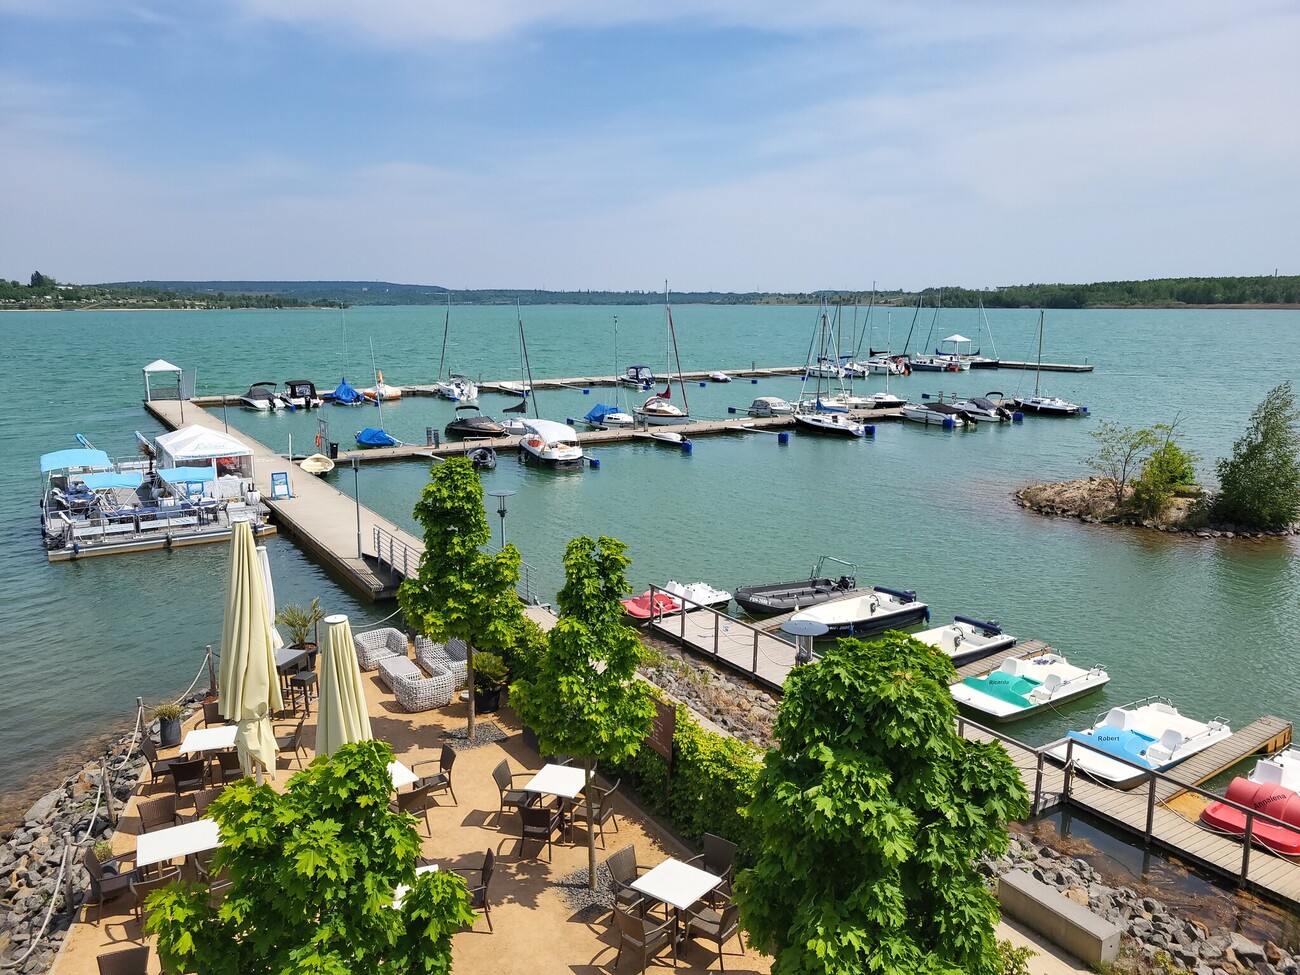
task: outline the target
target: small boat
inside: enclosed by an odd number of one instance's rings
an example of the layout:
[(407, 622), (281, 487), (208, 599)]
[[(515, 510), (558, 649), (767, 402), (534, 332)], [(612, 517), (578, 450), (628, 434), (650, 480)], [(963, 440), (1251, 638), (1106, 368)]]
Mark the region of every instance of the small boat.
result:
[(936, 403), (919, 403), (902, 406), (903, 419), (928, 425), (940, 426), (945, 429), (961, 428), (968, 425), (968, 418), (963, 412), (948, 404)]
[(901, 628), (929, 618), (929, 606), (918, 600), (914, 591), (875, 586), (868, 593), (831, 600), (794, 613), (790, 622), (817, 622), (827, 626), (829, 633), (860, 637), (878, 634), (887, 630)]
[(365, 397), (357, 390), (347, 383), (346, 378), (342, 377), (340, 383), (326, 398), (337, 405), (348, 406), (359, 406), (365, 404)]
[[(947, 360), (958, 366), (958, 371), (970, 371), (973, 355), (973, 340), (959, 334), (955, 334), (941, 340), (941, 349), (936, 351), (936, 357)], [(952, 346), (944, 350), (943, 346)], [(966, 348), (962, 349), (963, 344)]]
[(858, 395), (847, 390), (839, 393), (827, 394), (818, 397), (814, 402), (814, 409), (819, 412), (847, 412), (870, 409), (873, 401), (871, 397)]
[(285, 405), (278, 394), (276, 382), (260, 382), (252, 384), (247, 392), (240, 397), (243, 404), (248, 408), (263, 412), (282, 409)]
[(865, 408), (873, 410), (888, 409), (898, 409), (907, 405), (908, 400), (886, 391), (873, 393), (863, 398), (869, 403)]
[(751, 417), (766, 417), (792, 415), (795, 411), (795, 406), (782, 398), (771, 396), (764, 396), (754, 399), (747, 411)]
[(652, 616), (659, 616), (675, 614), (681, 611), (681, 604), (662, 591), (655, 591), (647, 590), (638, 597), (626, 599), (621, 601), (627, 616), (639, 623), (648, 622)]
[(950, 691), (957, 702), (996, 722), (1006, 722), (1020, 719), (1102, 688), (1110, 680), (1107, 672), (1101, 665), (1086, 669), (1072, 665), (1061, 655), (1050, 652), (1026, 659), (1006, 659), (997, 669), (985, 674), (966, 678), (960, 683), (951, 686)]
[(299, 465), (302, 470), (313, 475), (320, 476), (330, 472), (335, 468), (335, 462), (324, 454), (316, 453), (302, 460)]
[(578, 441), (578, 434), (573, 427), (554, 421), (542, 419), (524, 419), (523, 424), (525, 431), (519, 443), (523, 458), (554, 467), (565, 467), (582, 466), (584, 453)]
[(719, 383), (729, 383), (733, 381), (731, 376), (724, 372), (717, 371), (709, 373), (709, 378), (712, 382)]
[(1300, 747), (1292, 746), (1272, 756), (1258, 760), (1254, 769), (1249, 776), (1250, 781), (1261, 783), (1276, 783), (1296, 791), (1300, 791)]
[(322, 406), (324, 401), (317, 391), (313, 381), (302, 379), (292, 379), (285, 382), (283, 391), (279, 394), (282, 400), (294, 408), (316, 408)]
[(956, 373), (962, 371), (961, 364), (947, 357), (936, 354), (931, 356), (917, 356), (910, 359), (910, 370), (917, 372), (943, 372)]
[(954, 665), (958, 666), (979, 659), (1015, 645), (1017, 638), (1004, 633), (997, 621), (984, 621), (962, 616), (954, 616), (954, 623), (913, 634), (915, 639), (939, 649), (952, 658)]
[[(831, 600), (852, 591), (856, 585), (857, 566), (833, 557), (821, 556), (806, 579), (790, 582), (739, 587), (735, 591), (734, 598), (740, 608), (753, 615), (781, 613)], [(836, 579), (830, 579), (826, 573), (827, 563), (838, 565), (847, 571)]]
[(911, 374), (910, 358), (903, 355), (893, 355), (887, 352), (873, 355), (865, 361), (866, 371), (871, 374), (877, 374), (905, 376)]
[(810, 432), (846, 437), (861, 438), (865, 436), (866, 430), (864, 425), (855, 422), (844, 413), (836, 412), (820, 412), (814, 409), (799, 409), (793, 415), (796, 426)]
[(678, 601), (688, 611), (704, 607), (715, 609), (722, 609), (728, 606), (732, 599), (732, 593), (718, 589), (704, 582), (697, 582), (689, 584), (682, 584), (670, 579), (661, 589)]
[(506, 394), (524, 397), (528, 395), (531, 391), (531, 384), (524, 381), (503, 381), (498, 384), (499, 391)]
[(691, 447), (691, 441), (686, 437), (679, 433), (671, 431), (657, 431), (651, 430), (649, 433), (650, 438), (660, 442), (667, 443), (677, 446), (687, 448)]
[(598, 429), (632, 427), (635, 422), (634, 416), (625, 412), (618, 407), (605, 404), (598, 404), (582, 418), (588, 425)]
[(355, 440), (359, 447), (390, 447), (401, 446), (402, 442), (393, 437), (381, 428), (371, 428), (367, 427), (355, 434)]
[(402, 395), (402, 390), (385, 382), (382, 371), (376, 371), (376, 383), (373, 387), (369, 387), (361, 390), (362, 395), (368, 400), (373, 402), (388, 401), (400, 399)]
[(1040, 311), (1040, 317), (1038, 341), (1038, 355), (1036, 365), (1034, 394), (1029, 397), (1014, 397), (1012, 401), (1019, 411), (1045, 416), (1070, 416), (1087, 415), (1087, 408), (1059, 398), (1040, 394), (1040, 387), (1044, 318), (1044, 313)]
[[(1296, 827), (1292, 828), (1253, 816), (1250, 826), (1252, 845), (1261, 847), (1280, 856), (1291, 858), (1300, 857), (1300, 797), (1295, 789), (1278, 782), (1258, 781), (1244, 777), (1235, 777), (1224, 795), (1226, 800)], [(1226, 802), (1214, 802), (1207, 806), (1200, 815), (1200, 822), (1214, 831), (1244, 838), (1247, 827), (1247, 813)]]
[(620, 380), (623, 385), (634, 388), (649, 389), (653, 387), (657, 381), (652, 370), (647, 365), (629, 365)]
[(447, 437), (464, 439), (477, 437), (492, 438), (506, 435), (506, 428), (489, 416), (483, 415), (476, 405), (460, 405), (455, 408), (455, 418), (445, 426), (444, 432)]
[(466, 377), (453, 373), (450, 378), (435, 383), (433, 388), (436, 394), (451, 401), (471, 403), (477, 400), (479, 391), (477, 385)]
[[(1075, 768), (1117, 788), (1128, 789), (1142, 781), (1147, 770), (1165, 771), (1233, 734), (1225, 718), (1217, 717), (1207, 722), (1182, 716), (1169, 700), (1157, 696), (1112, 709), (1086, 731), (1069, 731), (1065, 739), (1047, 749), (1047, 756), (1063, 762), (1071, 750)], [(1077, 743), (1070, 749), (1069, 741)]]
[(998, 404), (1002, 399), (1004, 395), (1001, 391), (990, 391), (982, 397), (972, 397), (956, 401), (951, 405), (956, 409), (960, 410), (978, 421), (1006, 422), (1012, 420), (1012, 414), (1010, 410)]
[(476, 470), (494, 470), (497, 464), (497, 455), (495, 449), (490, 446), (478, 446), (467, 451), (466, 456)]
[(843, 379), (845, 375), (845, 370), (839, 363), (838, 359), (828, 356), (818, 356), (815, 361), (809, 363), (806, 367), (805, 377)]
[(666, 387), (662, 393), (658, 393), (646, 399), (644, 403), (633, 411), (635, 419), (651, 425), (679, 425), (689, 422), (689, 413), (679, 408), (669, 401), (670, 387)]

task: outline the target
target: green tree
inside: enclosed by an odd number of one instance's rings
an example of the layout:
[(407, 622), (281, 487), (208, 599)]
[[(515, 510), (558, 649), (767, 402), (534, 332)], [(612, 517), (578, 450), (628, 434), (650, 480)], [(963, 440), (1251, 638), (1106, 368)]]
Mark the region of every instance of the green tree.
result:
[(1194, 486), (1196, 479), (1195, 463), (1200, 459), (1198, 455), (1183, 448), (1175, 439), (1179, 418), (1169, 424), (1157, 424), (1154, 429), (1155, 445), (1143, 462), (1141, 469), (1132, 483), (1132, 492), (1129, 502), (1132, 509), (1141, 517), (1156, 517), (1162, 513), (1177, 490)]
[[(621, 599), (629, 590), (625, 572), (630, 562), (623, 542), (603, 536), (596, 542), (584, 535), (569, 542), (565, 555), (566, 581), (557, 598), (560, 614), (530, 680), (517, 680), (511, 687), (511, 702), (522, 719), (535, 730), (543, 754), (571, 754), (582, 758), (588, 782), (591, 778), (593, 761), (621, 762), (635, 755), (651, 729), (655, 708), (648, 684), (635, 676), (645, 650), (635, 632), (625, 624)], [(595, 889), (596, 865), (594, 830), (588, 830), (589, 884)], [(593, 812), (591, 789), (585, 790), (589, 823)]]
[(30, 288), (43, 288), (55, 286), (57, 282), (52, 278), (40, 272), (33, 272), (30, 277)]
[[(277, 975), (288, 971), (339, 974), (363, 971), (390, 975), (451, 972), (451, 934), (473, 921), (468, 887), (453, 871), (415, 874), (421, 844), (414, 817), (390, 810), (392, 749), (387, 743), (371, 740), (342, 747), (332, 756), (319, 758), (291, 778), (284, 794), (245, 779), (228, 787), (207, 812), (219, 824), (223, 845), (214, 855), (213, 870), (228, 870), (232, 886), (218, 907), (205, 884), (174, 884), (150, 896), (146, 931), (157, 936), (157, 948), (165, 970), (210, 975)], [(399, 910), (393, 907), (393, 894), (400, 883), (410, 887)]]
[(1300, 417), (1291, 383), (1287, 381), (1271, 390), (1252, 414), (1247, 431), (1235, 444), (1231, 458), (1221, 460), (1216, 464), (1221, 488), (1213, 503), (1213, 515), (1219, 520), (1262, 529), (1278, 529), (1294, 523), (1300, 516)]
[[(515, 588), (519, 576), (521, 557), (511, 543), (495, 554), (483, 550), (492, 538), (483, 503), (482, 483), (470, 460), (462, 457), (449, 459), (433, 467), (430, 479), (414, 509), (415, 519), (424, 527), (424, 551), (417, 574), (401, 583), (396, 596), (409, 624), (420, 633), (438, 640), (462, 639), (467, 645), (467, 687), (474, 686), (473, 653), (476, 647), (501, 652), (509, 650), (522, 628), (522, 610)], [(468, 734), (473, 737), (475, 717), (473, 692), (468, 695)]]
[(1000, 964), (995, 932), (999, 907), (974, 867), (982, 853), (1002, 854), (1008, 847), (1007, 821), (1028, 814), (1028, 796), (1016, 768), (1000, 744), (969, 741), (956, 734), (955, 705), (947, 688), (955, 673), (949, 658), (899, 632), (873, 642), (842, 640), (814, 664), (795, 669), (787, 679), (775, 727), (779, 747), (767, 755), (749, 811), (761, 839), (756, 866), (739, 874), (735, 889), (743, 924), (755, 945), (775, 957), (775, 975), (859, 975), (863, 973), (995, 975)]
[(1123, 508), (1129, 479), (1138, 469), (1147, 452), (1155, 445), (1156, 437), (1150, 429), (1136, 429), (1103, 421), (1090, 435), (1099, 446), (1096, 454), (1086, 459), (1085, 464), (1111, 482), (1114, 496), (1114, 506), (1117, 511)]

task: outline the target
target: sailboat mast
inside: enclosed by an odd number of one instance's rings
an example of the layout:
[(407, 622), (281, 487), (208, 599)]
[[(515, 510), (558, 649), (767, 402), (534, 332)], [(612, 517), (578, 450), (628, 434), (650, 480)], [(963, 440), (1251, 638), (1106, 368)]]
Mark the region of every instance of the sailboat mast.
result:
[(530, 361), (527, 349), (526, 340), (519, 304), (517, 300), (517, 318), (520, 342), (522, 362), (526, 377), (525, 396), (532, 400), (533, 410), (535, 418), (541, 419), (537, 407), (536, 391), (533, 387)]
[(346, 324), (346, 313), (344, 304), (340, 301), (340, 306), (342, 326), (343, 364), (343, 372), (349, 371)]
[(1041, 364), (1043, 340), (1044, 312), (1040, 309), (1040, 323), (1038, 341), (1038, 351), (1036, 369), (1035, 398), (1039, 397), (1039, 382), (1041, 374)]
[(447, 305), (444, 324), (444, 333), (438, 373), (436, 378), (441, 381), (444, 375), (443, 371), (449, 331), (450, 299), (450, 292), (448, 292), (447, 299)]
[(679, 353), (671, 311), (669, 299), (668, 283), (665, 281), (665, 300), (670, 338), (677, 371), (677, 377), (683, 401), (684, 412), (689, 415), (689, 405), (687, 399), (686, 388), (683, 379)]
[[(918, 295), (918, 301), (911, 324), (902, 354), (906, 355), (909, 347), (914, 328), (922, 306), (923, 300), (923, 293)], [(890, 350), (892, 354), (892, 344)]]
[(383, 432), (384, 426), (382, 408), (382, 403), (383, 399), (373, 346), (373, 336), (369, 341), (372, 364), (372, 370), (375, 376), (375, 401), (379, 411), (380, 424), (379, 429)]
[[(874, 304), (874, 300), (876, 296), (876, 282), (873, 281), (871, 297), (862, 332), (858, 337), (857, 343), (854, 352), (854, 359), (860, 358), (860, 351), (863, 340), (870, 334), (870, 329)], [(875, 355), (874, 351), (868, 342), (869, 355)]]

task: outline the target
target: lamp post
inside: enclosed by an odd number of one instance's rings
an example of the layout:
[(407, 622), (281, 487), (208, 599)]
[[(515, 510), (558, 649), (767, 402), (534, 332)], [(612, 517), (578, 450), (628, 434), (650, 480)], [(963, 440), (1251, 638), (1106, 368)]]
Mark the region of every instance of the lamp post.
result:
[(351, 459), (352, 467), (354, 474), (354, 496), (356, 504), (357, 544), (357, 556), (358, 560), (362, 560), (361, 507), (359, 497), (359, 478), (360, 460), (358, 456), (354, 455)]
[(500, 518), (501, 548), (504, 549), (505, 541), (505, 520), (507, 512), (506, 502), (508, 498), (516, 495), (517, 491), (506, 489), (499, 489), (488, 492), (489, 496), (496, 498), (498, 502), (497, 512)]

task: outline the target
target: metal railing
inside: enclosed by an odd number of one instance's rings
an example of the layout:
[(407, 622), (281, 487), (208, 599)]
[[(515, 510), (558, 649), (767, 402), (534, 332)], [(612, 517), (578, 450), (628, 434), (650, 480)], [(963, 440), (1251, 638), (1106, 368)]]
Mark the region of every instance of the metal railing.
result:
[[(372, 528), (375, 557), (379, 568), (387, 567), (390, 573), (409, 579), (418, 572), (423, 551), (416, 549), (383, 527), (376, 525)], [(540, 575), (537, 569), (529, 563), (521, 560), (520, 575), (515, 587), (520, 599), (527, 605), (542, 605), (540, 593)]]

